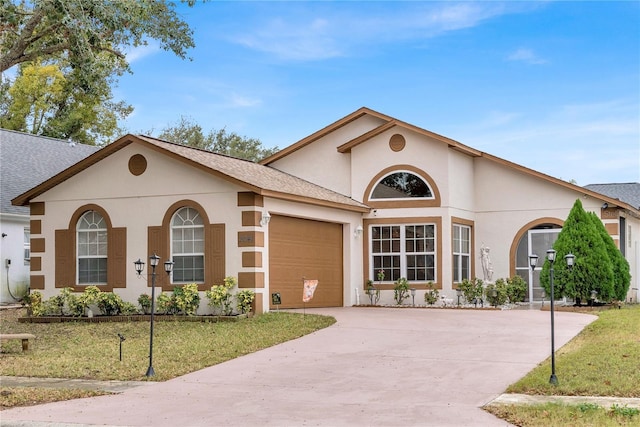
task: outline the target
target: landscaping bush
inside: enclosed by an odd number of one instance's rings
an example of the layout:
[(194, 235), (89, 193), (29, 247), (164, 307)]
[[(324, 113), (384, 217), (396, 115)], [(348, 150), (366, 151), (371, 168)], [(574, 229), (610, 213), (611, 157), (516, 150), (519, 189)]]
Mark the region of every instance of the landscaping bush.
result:
[(122, 313), (123, 311), (124, 302), (120, 296), (112, 292), (101, 292), (98, 296), (97, 306), (103, 314), (109, 316), (118, 315)]
[(505, 304), (508, 299), (508, 295), (507, 284), (504, 279), (499, 279), (493, 284), (491, 283), (486, 285), (485, 292), (485, 297), (489, 304), (495, 306), (500, 306)]
[(507, 294), (510, 303), (524, 302), (527, 294), (528, 286), (522, 277), (516, 275), (516, 276), (506, 279), (507, 289)]
[(151, 313), (151, 309), (152, 303), (151, 296), (147, 294), (141, 294), (138, 298), (138, 303), (143, 314), (149, 314)]
[(165, 314), (177, 314), (179, 310), (177, 306), (175, 298), (166, 293), (161, 293), (158, 297), (156, 303), (156, 308), (158, 313)]
[(213, 285), (209, 291), (205, 291), (205, 294), (209, 301), (208, 305), (212, 307), (215, 311), (224, 315), (231, 315), (233, 312), (232, 300), (233, 296), (230, 291), (237, 283), (234, 277), (229, 276), (224, 279), (224, 284), (220, 285)]
[(36, 290), (32, 291), (25, 297), (24, 302), (29, 305), (28, 313), (33, 316), (43, 316), (45, 313), (45, 307), (43, 302), (42, 293)]
[(394, 299), (397, 305), (401, 305), (405, 299), (409, 297), (409, 286), (408, 282), (406, 278), (402, 277), (395, 282), (394, 289)]
[(175, 300), (175, 304), (179, 312), (183, 313), (186, 315), (192, 315), (196, 314), (200, 301), (200, 297), (197, 283), (190, 283), (192, 284), (187, 284), (180, 287), (175, 287), (173, 291), (173, 297)]
[(236, 295), (237, 304), (237, 308), (240, 314), (248, 313), (251, 309), (251, 305), (255, 298), (255, 292), (251, 290), (245, 289), (246, 290), (239, 291)]
[(484, 283), (480, 278), (475, 278), (471, 280), (465, 278), (458, 286), (464, 296), (465, 299), (468, 304), (473, 304), (478, 302), (478, 300), (482, 298), (484, 291)]
[(438, 290), (434, 288), (434, 286), (433, 282), (428, 282), (427, 285), (427, 291), (425, 292), (424, 299), (425, 303), (426, 303), (431, 306), (435, 304), (438, 301), (439, 297), (439, 292)]

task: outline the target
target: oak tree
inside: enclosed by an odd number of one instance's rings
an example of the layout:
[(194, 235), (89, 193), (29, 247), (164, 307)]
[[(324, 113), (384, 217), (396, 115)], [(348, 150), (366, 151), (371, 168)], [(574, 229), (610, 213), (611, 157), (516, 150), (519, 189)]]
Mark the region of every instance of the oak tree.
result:
[[(0, 0), (0, 70), (3, 74), (0, 84), (0, 127), (86, 143), (106, 144), (123, 131), (118, 128), (118, 120), (126, 117), (134, 109), (124, 102), (113, 100), (112, 88), (123, 73), (131, 71), (126, 58), (126, 51), (155, 39), (163, 49), (172, 52), (181, 58), (186, 58), (187, 50), (194, 46), (191, 29), (176, 13), (174, 1), (120, 0), (115, 2), (106, 0)], [(17, 65), (16, 79), (9, 81), (5, 71)], [(182, 1), (193, 5), (195, 0)]]
[(212, 130), (205, 135), (201, 126), (190, 119), (183, 116), (175, 125), (168, 126), (161, 131), (158, 137), (160, 139), (205, 150), (253, 161), (258, 161), (271, 155), (278, 151), (279, 147), (267, 148), (263, 147), (260, 140), (240, 135), (234, 132), (227, 132), (225, 128), (218, 130)]

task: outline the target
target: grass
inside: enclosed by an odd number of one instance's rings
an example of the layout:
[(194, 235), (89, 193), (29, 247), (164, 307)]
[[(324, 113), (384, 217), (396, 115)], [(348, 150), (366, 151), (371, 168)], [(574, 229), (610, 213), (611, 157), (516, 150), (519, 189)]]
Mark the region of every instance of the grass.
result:
[(640, 410), (633, 408), (614, 406), (606, 408), (596, 405), (585, 404), (581, 405), (567, 405), (555, 403), (549, 403), (538, 405), (489, 405), (483, 409), (516, 426), (537, 427), (602, 427), (625, 426), (640, 426)]
[(29, 406), (38, 404), (96, 396), (100, 395), (109, 394), (101, 391), (74, 389), (57, 389), (38, 387), (1, 387), (0, 398), (0, 410), (5, 409), (22, 406)]
[[(556, 353), (556, 372), (559, 382), (557, 386), (549, 384), (551, 368), (549, 359), (542, 363), (523, 378), (508, 388), (506, 392), (539, 395), (600, 396), (632, 397), (640, 398), (640, 372), (638, 365), (640, 358), (640, 305), (598, 312), (598, 319), (589, 325), (576, 337)], [(640, 409), (621, 406), (606, 408), (591, 404), (567, 405), (550, 403), (531, 405), (488, 405), (483, 409), (515, 425), (524, 427), (551, 426), (640, 426)]]
[[(144, 381), (149, 361), (149, 324), (145, 322), (107, 323), (84, 323), (78, 322), (50, 324), (20, 323), (16, 320), (26, 312), (22, 309), (0, 311), (0, 333), (31, 333), (37, 336), (28, 353), (22, 353), (20, 341), (10, 341), (3, 344), (0, 359), (0, 371), (1, 375), (106, 380), (131, 380)], [(155, 322), (154, 327), (154, 342), (153, 365), (156, 375), (150, 380), (163, 381), (306, 335), (335, 323), (335, 319), (327, 316), (281, 312), (272, 312), (235, 322), (204, 323), (200, 322)], [(4, 406), (7, 389), (0, 386), (0, 405)], [(126, 338), (122, 343), (122, 362), (119, 355), (120, 342), (118, 332)]]
[(550, 360), (546, 360), (527, 375), (507, 389), (507, 393), (517, 393), (547, 395), (598, 396), (640, 397), (640, 371), (638, 367), (640, 359), (640, 306), (636, 305), (619, 309), (611, 309), (598, 313), (598, 319), (589, 325), (575, 338), (556, 352), (556, 373), (559, 383), (556, 387), (548, 383), (551, 371)]

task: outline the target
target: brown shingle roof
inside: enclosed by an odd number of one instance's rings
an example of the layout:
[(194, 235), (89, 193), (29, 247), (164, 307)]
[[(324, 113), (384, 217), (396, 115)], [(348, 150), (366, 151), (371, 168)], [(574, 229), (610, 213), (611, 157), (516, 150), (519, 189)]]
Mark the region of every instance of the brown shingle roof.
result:
[(108, 145), (99, 151), (58, 174), (40, 185), (31, 189), (12, 200), (13, 205), (25, 206), (33, 198), (132, 143), (142, 143), (158, 151), (171, 156), (175, 159), (200, 168), (207, 172), (267, 197), (296, 201), (318, 205), (360, 212), (369, 212), (369, 207), (346, 196), (275, 169), (249, 161), (169, 142), (146, 136), (127, 135)]
[(340, 205), (344, 208), (365, 212), (369, 211), (369, 207), (346, 196), (273, 168), (249, 161), (164, 141), (146, 136), (139, 136), (140, 139), (179, 156), (197, 163), (213, 172), (250, 189), (265, 196), (288, 199), (297, 199), (308, 202), (312, 200), (319, 201), (323, 204), (331, 204)]

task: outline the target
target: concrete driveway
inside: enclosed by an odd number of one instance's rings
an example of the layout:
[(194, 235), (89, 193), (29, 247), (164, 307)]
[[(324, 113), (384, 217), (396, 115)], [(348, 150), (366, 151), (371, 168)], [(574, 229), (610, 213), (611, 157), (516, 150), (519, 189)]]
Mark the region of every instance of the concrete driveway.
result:
[[(507, 424), (479, 408), (503, 393), (506, 387), (524, 375), (550, 354), (550, 313), (536, 310), (469, 310), (351, 308), (307, 309), (306, 313), (318, 313), (336, 316), (337, 324), (308, 336), (168, 381), (134, 388), (119, 394), (1, 411), (2, 426), (39, 425), (43, 422), (57, 425), (166, 426), (475, 426), (503, 426)], [(556, 348), (564, 345), (596, 317), (590, 315), (556, 312)], [(558, 379), (562, 382), (562, 369), (557, 366)]]

